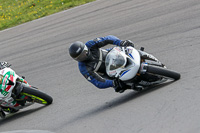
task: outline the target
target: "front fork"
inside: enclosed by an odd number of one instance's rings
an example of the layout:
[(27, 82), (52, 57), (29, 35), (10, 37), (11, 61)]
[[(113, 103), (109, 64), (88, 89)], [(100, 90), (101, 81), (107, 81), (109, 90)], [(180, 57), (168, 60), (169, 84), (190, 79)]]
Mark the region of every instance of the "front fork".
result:
[(147, 68), (148, 64), (144, 62), (142, 62), (140, 67), (139, 74), (145, 74), (147, 72)]
[(13, 90), (12, 96), (17, 103), (19, 105), (24, 106), (26, 102), (27, 96), (20, 95), (20, 94), (23, 90), (23, 87), (26, 86), (30, 86), (27, 82), (23, 77), (21, 77), (23, 78), (19, 77), (16, 82), (15, 88)]

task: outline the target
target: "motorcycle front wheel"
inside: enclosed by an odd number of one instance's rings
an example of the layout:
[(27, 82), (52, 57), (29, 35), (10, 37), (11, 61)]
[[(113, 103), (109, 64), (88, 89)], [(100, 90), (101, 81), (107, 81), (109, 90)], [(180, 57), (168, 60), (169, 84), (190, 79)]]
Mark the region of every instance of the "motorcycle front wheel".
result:
[(35, 89), (31, 87), (23, 87), (23, 89), (21, 93), (19, 94), (26, 96), (34, 102), (41, 104), (48, 105), (52, 103), (53, 102), (53, 98), (52, 97), (37, 89)]
[(174, 71), (161, 67), (149, 65), (148, 67), (147, 65), (147, 73), (153, 74), (154, 75), (158, 75), (162, 76), (176, 80), (180, 79), (181, 76), (180, 73)]

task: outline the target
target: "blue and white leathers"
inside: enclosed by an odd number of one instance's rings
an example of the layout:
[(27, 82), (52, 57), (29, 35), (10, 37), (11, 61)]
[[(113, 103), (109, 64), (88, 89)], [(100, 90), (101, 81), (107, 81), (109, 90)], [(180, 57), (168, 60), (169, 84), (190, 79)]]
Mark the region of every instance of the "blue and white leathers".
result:
[(99, 88), (104, 88), (113, 87), (113, 80), (106, 77), (105, 60), (106, 54), (107, 56), (108, 51), (100, 48), (103, 47), (109, 44), (120, 46), (120, 45), (122, 41), (118, 38), (112, 35), (109, 35), (109, 36), (97, 38), (93, 40), (88, 41), (85, 45), (87, 46), (90, 52), (90, 56), (91, 56), (89, 60), (83, 62), (79, 62), (78, 65), (79, 65), (79, 69), (82, 75), (90, 82), (94, 85)]

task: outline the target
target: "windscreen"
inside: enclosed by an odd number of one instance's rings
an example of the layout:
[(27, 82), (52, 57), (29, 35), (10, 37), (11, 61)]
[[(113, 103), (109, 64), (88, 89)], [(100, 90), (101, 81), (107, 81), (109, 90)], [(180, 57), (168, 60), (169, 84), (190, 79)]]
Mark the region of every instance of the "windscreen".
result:
[(124, 57), (121, 55), (119, 51), (115, 50), (113, 52), (113, 50), (107, 55), (105, 63), (106, 67), (108, 70), (112, 70), (122, 67), (124, 65), (125, 61)]

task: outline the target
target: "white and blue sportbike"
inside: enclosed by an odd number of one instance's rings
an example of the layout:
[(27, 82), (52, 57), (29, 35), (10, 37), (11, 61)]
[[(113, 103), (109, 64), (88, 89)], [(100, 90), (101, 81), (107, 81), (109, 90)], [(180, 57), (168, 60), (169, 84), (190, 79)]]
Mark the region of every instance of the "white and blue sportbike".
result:
[(105, 63), (106, 65), (106, 71), (108, 76), (113, 78), (117, 78), (124, 82), (126, 85), (135, 90), (134, 87), (135, 89), (137, 85), (137, 91), (140, 91), (146, 87), (154, 85), (163, 83), (170, 79), (171, 80), (176, 80), (180, 79), (180, 74), (174, 71), (167, 69), (165, 65), (163, 64), (156, 58), (152, 55), (145, 52), (144, 53), (144, 48), (139, 49), (141, 50), (137, 50), (134, 48), (129, 46), (127, 47), (115, 47), (110, 51), (106, 57)]

